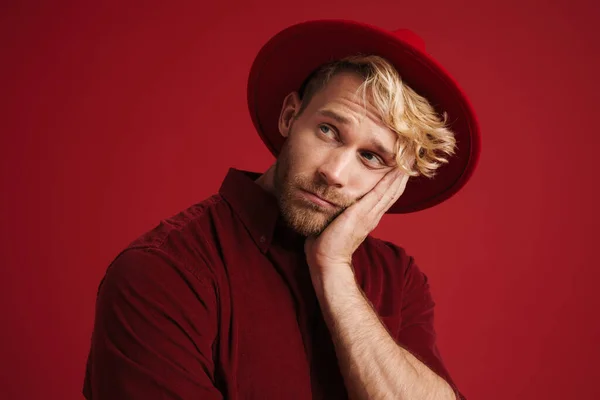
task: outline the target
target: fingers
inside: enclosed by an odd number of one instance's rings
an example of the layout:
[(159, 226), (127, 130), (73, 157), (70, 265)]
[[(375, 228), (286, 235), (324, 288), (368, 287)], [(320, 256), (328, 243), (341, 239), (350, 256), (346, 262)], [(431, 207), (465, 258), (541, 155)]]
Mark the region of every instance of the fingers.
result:
[(392, 206), (399, 198), (404, 192), (406, 188), (408, 180), (409, 180), (409, 175), (403, 173), (400, 177), (399, 181), (398, 186), (390, 203), (388, 208)]
[(408, 180), (408, 175), (398, 172), (392, 182), (388, 187), (381, 199), (373, 208), (373, 212), (380, 218), (398, 199), (404, 191)]
[(386, 194), (392, 187), (395, 180), (399, 177), (401, 173), (398, 169), (395, 168), (385, 174), (370, 192), (366, 194), (363, 198), (368, 208), (370, 209), (380, 202)]
[(370, 214), (375, 218), (379, 218), (394, 204), (404, 191), (408, 180), (408, 176), (398, 169), (394, 168), (385, 175), (372, 190), (361, 199), (362, 209), (365, 214)]

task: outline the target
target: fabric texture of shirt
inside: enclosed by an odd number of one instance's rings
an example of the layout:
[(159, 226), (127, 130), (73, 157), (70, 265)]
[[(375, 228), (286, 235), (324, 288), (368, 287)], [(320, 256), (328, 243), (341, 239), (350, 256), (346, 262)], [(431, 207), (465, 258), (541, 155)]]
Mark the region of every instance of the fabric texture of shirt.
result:
[[(85, 397), (92, 400), (152, 399), (256, 399), (271, 400), (346, 399), (347, 394), (337, 362), (332, 340), (319, 307), (304, 254), (304, 238), (282, 224), (276, 199), (254, 182), (259, 174), (231, 168), (217, 194), (160, 223), (157, 227), (139, 237), (119, 254), (108, 268), (99, 286), (96, 302), (95, 319), (83, 390)], [(433, 321), (434, 305), (427, 278), (402, 248), (369, 235), (352, 256), (357, 281), (384, 324), (397, 342), (450, 384), (459, 398), (463, 398), (451, 378), (438, 351)]]

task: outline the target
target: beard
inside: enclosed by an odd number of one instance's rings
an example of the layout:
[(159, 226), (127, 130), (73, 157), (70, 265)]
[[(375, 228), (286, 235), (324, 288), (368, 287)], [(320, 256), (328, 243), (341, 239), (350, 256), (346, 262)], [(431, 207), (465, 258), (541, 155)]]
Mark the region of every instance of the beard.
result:
[[(274, 186), (282, 217), (289, 227), (303, 236), (317, 236), (341, 213), (354, 202), (341, 195), (335, 188), (329, 185), (321, 178), (317, 174), (312, 178), (306, 176), (290, 174), (293, 163), (290, 156), (288, 147), (285, 143), (275, 164), (274, 179)], [(302, 190), (310, 192), (336, 205), (336, 208), (324, 207), (305, 199), (297, 194)]]

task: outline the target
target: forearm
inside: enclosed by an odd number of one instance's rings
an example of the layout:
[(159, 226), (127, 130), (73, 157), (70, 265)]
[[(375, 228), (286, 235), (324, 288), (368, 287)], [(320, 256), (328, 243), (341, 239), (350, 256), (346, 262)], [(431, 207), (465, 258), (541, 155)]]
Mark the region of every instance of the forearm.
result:
[(351, 269), (344, 270), (338, 267), (335, 274), (323, 275), (314, 280), (315, 288), (323, 313), (333, 339), (339, 365), (351, 399), (403, 399), (454, 400), (455, 396), (451, 388), (446, 382), (408, 352), (397, 344), (388, 332), (357, 284)]

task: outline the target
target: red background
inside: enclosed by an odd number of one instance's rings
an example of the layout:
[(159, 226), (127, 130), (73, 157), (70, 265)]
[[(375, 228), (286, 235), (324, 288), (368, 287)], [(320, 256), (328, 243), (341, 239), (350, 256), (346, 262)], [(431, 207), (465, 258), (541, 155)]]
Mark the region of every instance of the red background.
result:
[(438, 307), (437, 326), (441, 350), (458, 384), (469, 399), (600, 399), (599, 372), (600, 338), (597, 240), (599, 236), (597, 164), (600, 46), (598, 2), (591, 1), (443, 1), (282, 1), (228, 2), (172, 2), (102, 3), (1, 4), (0, 238), (1, 274), (0, 398), (6, 399), (79, 399), (93, 318), (96, 288), (109, 262), (123, 246), (163, 219), (215, 192), (229, 166), (263, 171), (273, 160), (253, 130), (245, 104), (245, 87), (248, 68), (260, 46), (275, 32), (295, 22), (318, 17), (351, 18), (393, 29), (402, 26), (420, 32), (430, 51), (460, 81), (478, 111), (483, 131), (483, 151), (480, 166), (465, 189), (449, 201), (433, 209), (405, 216), (387, 216), (374, 234), (405, 246), (430, 277)]

